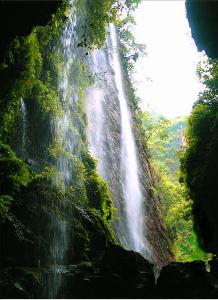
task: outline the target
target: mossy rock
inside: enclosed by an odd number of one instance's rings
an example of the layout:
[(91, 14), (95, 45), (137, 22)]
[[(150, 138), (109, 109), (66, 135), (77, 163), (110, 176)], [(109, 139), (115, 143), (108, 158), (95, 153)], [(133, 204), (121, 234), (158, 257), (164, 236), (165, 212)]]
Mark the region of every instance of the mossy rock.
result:
[(0, 216), (2, 217), (7, 214), (16, 195), (23, 187), (27, 186), (28, 182), (29, 182), (31, 177), (29, 172), (28, 167), (24, 162), (16, 157), (15, 153), (11, 150), (10, 146), (1, 143), (0, 146)]
[(21, 299), (25, 298), (29, 299), (38, 297), (37, 296), (37, 290), (39, 290), (40, 286), (40, 271), (36, 269), (32, 268), (22, 267), (11, 267), (3, 269), (2, 269), (0, 273), (0, 297), (3, 298), (14, 298), (18, 299), (21, 298)]

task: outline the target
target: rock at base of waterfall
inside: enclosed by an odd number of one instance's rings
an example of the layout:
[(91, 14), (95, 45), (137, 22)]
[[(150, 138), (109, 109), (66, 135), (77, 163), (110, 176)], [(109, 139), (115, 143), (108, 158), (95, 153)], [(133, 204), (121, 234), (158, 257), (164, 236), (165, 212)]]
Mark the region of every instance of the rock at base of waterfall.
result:
[(218, 279), (217, 272), (214, 272), (213, 267), (208, 273), (205, 267), (205, 263), (202, 261), (194, 261), (185, 263), (175, 262), (170, 264), (166, 266), (161, 270), (160, 275), (157, 281), (156, 290), (156, 297), (159, 298), (205, 298), (218, 298)]
[(68, 292), (63, 296), (71, 299), (72, 295), (76, 298), (151, 298), (154, 294), (155, 282), (152, 269), (153, 265), (146, 260), (138, 253), (132, 251), (128, 251), (116, 245), (110, 244), (105, 250), (104, 255), (99, 263), (92, 262), (81, 262), (80, 264), (72, 266), (70, 272), (63, 278), (66, 286), (63, 290)]

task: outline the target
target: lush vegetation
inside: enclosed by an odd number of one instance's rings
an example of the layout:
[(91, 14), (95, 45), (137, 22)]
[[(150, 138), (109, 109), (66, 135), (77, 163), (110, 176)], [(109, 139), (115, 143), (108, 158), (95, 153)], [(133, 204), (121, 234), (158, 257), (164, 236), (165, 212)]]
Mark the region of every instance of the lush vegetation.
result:
[(195, 222), (196, 230), (198, 230), (202, 246), (208, 251), (216, 248), (216, 227), (217, 227), (215, 211), (217, 211), (217, 175), (216, 175), (218, 164), (217, 158), (218, 142), (218, 104), (217, 100), (218, 82), (218, 61), (209, 59), (201, 62), (198, 68), (198, 74), (204, 86), (204, 90), (199, 95), (198, 101), (195, 104), (192, 112), (189, 118), (186, 136), (187, 148), (181, 160), (183, 177), (182, 178), (188, 189), (190, 198), (194, 200), (193, 212), (195, 217)]
[(113, 0), (94, 0), (92, 1), (85, 0), (81, 1), (77, 1), (76, 4), (80, 11), (84, 14), (85, 22), (83, 25), (83, 31), (81, 36), (81, 40), (77, 46), (85, 46), (89, 50), (96, 48), (101, 48), (104, 44), (105, 41), (108, 34), (107, 27), (108, 24), (116, 20), (119, 8), (120, 8), (119, 1)]
[[(129, 15), (120, 22), (119, 31), (121, 47), (121, 55), (125, 72), (125, 81), (127, 94), (130, 101), (130, 105), (137, 114), (134, 116), (135, 132), (138, 140), (140, 144), (147, 145), (150, 153), (150, 160), (154, 174), (156, 183), (156, 187), (153, 188), (154, 194), (162, 200), (161, 205), (159, 208), (166, 228), (173, 245), (173, 250), (176, 260), (181, 261), (191, 261), (197, 259), (206, 259), (206, 254), (200, 247), (194, 226), (192, 212), (192, 202), (185, 186), (181, 184), (180, 159), (183, 151), (182, 149), (185, 145), (185, 140), (183, 131), (186, 126), (186, 120), (182, 119), (168, 120), (164, 117), (151, 115), (150, 113), (142, 113), (139, 108), (138, 104), (140, 100), (135, 96), (135, 84), (132, 77), (134, 70), (134, 63), (141, 55), (145, 55), (145, 46), (136, 43), (134, 37), (131, 32), (131, 28), (134, 23), (134, 19)], [(141, 129), (141, 128), (144, 128), (144, 134)]]
[(173, 250), (177, 261), (191, 261), (197, 259), (205, 259), (205, 253), (199, 247), (196, 234), (193, 228), (193, 224), (191, 208), (192, 203), (187, 194), (185, 186), (181, 185), (179, 181), (180, 172), (179, 171), (179, 159), (183, 150), (184, 144), (184, 130), (186, 126), (186, 122), (185, 118), (180, 118), (169, 120), (161, 116), (153, 115), (149, 113), (143, 113), (139, 116), (143, 120), (147, 142), (151, 155), (151, 162), (156, 180), (156, 187), (154, 192), (160, 195), (161, 200), (160, 211), (170, 238), (173, 244)]
[[(69, 82), (78, 95), (78, 99), (73, 105), (71, 114), (72, 120), (71, 133), (77, 142), (77, 146), (73, 154), (64, 149), (61, 136), (54, 137), (48, 131), (51, 121), (63, 115), (62, 101), (64, 96), (59, 89), (61, 79), (63, 75), (63, 47), (60, 41), (60, 36), (67, 21), (69, 6), (65, 3), (52, 18), (48, 26), (35, 28), (28, 37), (15, 39), (11, 44), (7, 55), (0, 65), (0, 77), (2, 81), (0, 95), (0, 108), (2, 112), (0, 119), (0, 135), (3, 142), (0, 149), (1, 153), (0, 162), (1, 176), (2, 180), (0, 186), (0, 216), (6, 216), (16, 199), (20, 199), (20, 194), (24, 187), (27, 194), (37, 184), (48, 186), (56, 178), (58, 198), (67, 196), (74, 204), (88, 208), (101, 217), (106, 224), (111, 220), (113, 211), (111, 198), (107, 185), (97, 173), (95, 161), (87, 151), (86, 124), (84, 101), (84, 90), (92, 81), (92, 74), (89, 74), (85, 60), (78, 57), (72, 64), (69, 71), (73, 75)], [(218, 77), (217, 65), (216, 61), (210, 61), (203, 66), (199, 66), (198, 73), (206, 87), (205, 91), (201, 94), (189, 120), (186, 139), (189, 146), (182, 159), (183, 180), (189, 189), (189, 196), (185, 187), (179, 184), (179, 152), (181, 141), (181, 132), (185, 126), (185, 119), (167, 120), (161, 117), (156, 117), (140, 112), (138, 105), (139, 99), (135, 96), (132, 75), (134, 71), (134, 64), (140, 55), (145, 55), (145, 46), (136, 43), (131, 31), (131, 27), (135, 22), (129, 13), (139, 5), (139, 0), (129, 0), (124, 2), (112, 0), (101, 1), (97, 0), (89, 1), (84, 0), (75, 2), (83, 17), (84, 21), (81, 26), (79, 47), (83, 47), (89, 50), (102, 47), (108, 34), (107, 25), (112, 21), (119, 25), (120, 51), (124, 69), (126, 90), (132, 110), (139, 112), (134, 117), (134, 123), (137, 140), (146, 152), (146, 142), (151, 154), (151, 161), (156, 179), (157, 186), (153, 190), (154, 194), (160, 195), (163, 200), (160, 208), (167, 230), (172, 241), (175, 254), (177, 260), (184, 261), (203, 258), (205, 253), (198, 248), (196, 235), (193, 229), (190, 197), (197, 203), (205, 198), (210, 184), (215, 178), (214, 172), (208, 173), (208, 168), (215, 164), (216, 142), (215, 130), (217, 125), (217, 110), (216, 97)], [(20, 125), (20, 104), (21, 98), (25, 102), (29, 116), (28, 130), (32, 136), (27, 134), (27, 148), (30, 158), (36, 159), (39, 163), (37, 167), (30, 162), (19, 159), (19, 142), (22, 132)], [(62, 188), (61, 178), (55, 166), (57, 161), (61, 157), (67, 157), (72, 167), (72, 180), (64, 194)], [(209, 197), (215, 199), (216, 191), (213, 187), (209, 193)], [(202, 162), (202, 156), (206, 151), (207, 155)], [(46, 188), (42, 197), (46, 198)], [(17, 150), (18, 156), (11, 149)], [(40, 127), (34, 125), (40, 123)]]
[[(19, 118), (20, 102), (21, 98), (34, 109), (34, 105), (37, 106), (38, 113), (34, 112), (39, 118), (38, 123), (42, 118), (42, 124), (46, 116), (60, 110), (60, 106), (55, 85), (49, 79), (49, 74), (47, 61), (51, 53), (54, 53), (53, 45), (64, 26), (65, 16), (61, 13), (65, 7), (65, 6), (57, 12), (57, 16), (52, 18), (49, 24), (43, 28), (35, 28), (28, 37), (13, 40), (10, 45), (7, 53), (4, 59), (0, 64), (0, 77), (1, 81), (0, 104), (0, 108), (2, 113), (0, 117), (0, 135), (2, 140), (7, 143), (14, 144), (16, 134), (15, 131), (19, 123)], [(53, 64), (52, 66), (55, 71), (58, 67), (60, 59), (55, 61), (53, 59)], [(57, 76), (57, 72), (53, 72), (54, 77)], [(46, 35), (46, 39), (42, 38)]]
[[(95, 161), (87, 151), (85, 100), (84, 90), (90, 82), (90, 76), (85, 62), (81, 56), (74, 60), (70, 67), (71, 77), (69, 84), (73, 88), (78, 99), (74, 102), (71, 115), (72, 119), (71, 132), (76, 142), (73, 154), (68, 152), (63, 146), (62, 137), (59, 133), (54, 135), (54, 129), (50, 131), (52, 121), (63, 116), (63, 91), (59, 89), (62, 78), (64, 65), (63, 48), (60, 38), (68, 19), (69, 4), (65, 2), (60, 7), (47, 26), (34, 28), (29, 36), (13, 40), (3, 61), (0, 65), (0, 77), (1, 81), (0, 102), (1, 115), (0, 120), (0, 132), (1, 140), (6, 144), (1, 144), (0, 171), (1, 180), (0, 185), (0, 216), (6, 216), (19, 202), (28, 201), (26, 195), (30, 195), (38, 202), (41, 194), (38, 189), (41, 184), (44, 202), (50, 199), (55, 191), (51, 191), (50, 185), (56, 183), (56, 191), (60, 199), (68, 198), (74, 205), (94, 209), (105, 222), (109, 222), (112, 216), (112, 203), (107, 185), (97, 173)], [(94, 18), (99, 18), (97, 26), (89, 26), (88, 42), (90, 50), (94, 44), (100, 47), (106, 37), (106, 26), (111, 19), (112, 15), (111, 7), (114, 1), (105, 1), (105, 5), (99, 2), (97, 7), (95, 1), (88, 1), (88, 5), (85, 11), (90, 19), (93, 12)], [(67, 158), (71, 165), (72, 173), (72, 179), (66, 191), (62, 191), (63, 181), (56, 167), (57, 161), (62, 158)], [(28, 155), (23, 155), (21, 142), (23, 132), (21, 110), (21, 98), (24, 102), (26, 107), (28, 122), (25, 134), (25, 145)], [(37, 185), (38, 196), (33, 194)], [(25, 186), (25, 194), (21, 195)], [(108, 13), (108, 18), (102, 17)], [(102, 31), (105, 36), (100, 36)], [(25, 163), (21, 158), (26, 159)]]
[[(123, 62), (127, 72), (129, 79), (132, 80), (132, 79), (132, 75), (134, 71), (134, 67), (135, 63), (139, 57), (145, 55), (145, 45), (143, 44), (136, 43), (135, 38), (132, 32), (132, 28), (135, 24), (134, 18), (130, 15), (129, 15), (120, 21), (119, 26), (119, 39), (121, 47), (121, 49), (120, 50), (123, 58)], [(132, 82), (133, 87), (134, 85), (133, 80)]]
[[(127, 16), (120, 20), (118, 28), (119, 32), (119, 40), (120, 46), (119, 50), (122, 63), (122, 66), (124, 70), (123, 75), (125, 85), (125, 89), (127, 96), (128, 101), (129, 99), (129, 105), (132, 110), (133, 114), (136, 112), (140, 111), (139, 106), (140, 99), (136, 95), (136, 91), (135, 93), (136, 88), (135, 83), (133, 78), (133, 74), (135, 71), (135, 64), (138, 58), (146, 54), (146, 48), (144, 44), (140, 44), (136, 42), (134, 35), (132, 33), (132, 29), (135, 24), (135, 21), (131, 14), (127, 14)], [(135, 120), (138, 124), (138, 130), (142, 129), (140, 118), (136, 118)], [(145, 144), (145, 141), (142, 141), (142, 144)], [(138, 6), (138, 1), (137, 4)]]
[(0, 146), (0, 179), (1, 177), (0, 186), (0, 217), (4, 217), (6, 216), (17, 193), (24, 187), (29, 183), (31, 176), (27, 166), (23, 161), (17, 158), (15, 153), (11, 149), (9, 146), (1, 143)]
[(78, 47), (86, 47), (88, 52), (89, 51), (97, 48), (101, 48), (103, 46), (108, 35), (108, 27), (109, 23), (114, 23), (117, 25), (123, 22), (123, 16), (126, 15), (128, 19), (130, 14), (134, 9), (136, 9), (141, 0), (127, 0), (123, 1), (119, 0), (91, 0), (93, 1), (85, 0), (77, 0), (76, 5), (82, 14), (85, 21), (82, 25), (82, 29), (80, 38), (80, 42), (78, 43)]

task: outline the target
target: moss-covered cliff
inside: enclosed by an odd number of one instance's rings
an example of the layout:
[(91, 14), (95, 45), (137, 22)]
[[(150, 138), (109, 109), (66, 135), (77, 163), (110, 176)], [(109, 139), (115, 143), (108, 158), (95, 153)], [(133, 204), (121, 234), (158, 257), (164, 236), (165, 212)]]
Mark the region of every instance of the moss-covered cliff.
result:
[[(84, 260), (101, 259), (108, 244), (114, 240), (109, 228), (109, 221), (111, 217), (111, 201), (107, 185), (99, 176), (96, 171), (96, 163), (88, 152), (86, 140), (86, 120), (84, 108), (84, 90), (88, 82), (84, 57), (85, 53), (81, 49), (81, 56), (77, 55), (76, 59), (70, 64), (71, 79), (71, 85), (77, 98), (72, 104), (70, 131), (74, 139), (74, 147), (70, 153), (63, 140), (63, 134), (56, 124), (63, 118), (64, 112), (65, 90), (60, 87), (65, 70), (65, 45), (61, 40), (64, 29), (70, 21), (68, 13), (70, 4), (61, 4), (46, 26), (31, 28), (35, 25), (35, 20), (20, 30), (10, 33), (7, 37), (10, 42), (1, 63), (0, 75), (1, 81), (0, 105), (2, 114), (0, 119), (1, 151), (0, 165), (1, 173), (0, 197), (1, 265), (1, 297), (52, 297), (63, 296), (63, 290), (58, 286), (62, 276), (52, 269), (52, 265), (67, 262), (67, 266)], [(61, 176), (61, 163), (67, 162), (70, 173), (70, 179), (66, 186), (65, 177)], [(15, 34), (28, 36), (11, 39)], [(27, 5), (22, 13), (26, 13)], [(42, 21), (36, 21), (40, 26)]]
[[(106, 35), (105, 25), (110, 21), (113, 15), (110, 11), (113, 1), (105, 1), (105, 6), (95, 3), (101, 8), (96, 16), (100, 13), (99, 27), (95, 28), (90, 25), (91, 11), (97, 12), (84, 1), (74, 3), (72, 12), (69, 3), (37, 4), (30, 8), (29, 4), (18, 3), (14, 7), (3, 3), (1, 12), (7, 14), (11, 8), (11, 17), (15, 15), (15, 10), (22, 11), (22, 16), (28, 15), (26, 22), (22, 20), (18, 27), (7, 23), (8, 32), (3, 34), (5, 46), (1, 48), (0, 76), (1, 80), (0, 107), (2, 113), (0, 117), (0, 134), (2, 142), (0, 148), (0, 222), (1, 239), (0, 254), (1, 258), (0, 295), (5, 298), (68, 297), (116, 297), (143, 297), (145, 292), (150, 295), (154, 288), (154, 277), (151, 265), (138, 254), (126, 251), (118, 245), (111, 226), (112, 210), (112, 202), (107, 183), (97, 174), (95, 161), (88, 152), (86, 131), (87, 123), (85, 111), (85, 90), (92, 80), (92, 74), (87, 70), (86, 51), (96, 45), (99, 46), (104, 42)], [(76, 8), (83, 16), (79, 22), (75, 22)], [(44, 13), (38, 19), (37, 15), (42, 9)], [(55, 14), (48, 18), (55, 9)], [(90, 30), (85, 30), (88, 24)], [(106, 18), (101, 15), (109, 14)], [(43, 27), (34, 25), (47, 25)], [(87, 37), (91, 39), (86, 42)]]

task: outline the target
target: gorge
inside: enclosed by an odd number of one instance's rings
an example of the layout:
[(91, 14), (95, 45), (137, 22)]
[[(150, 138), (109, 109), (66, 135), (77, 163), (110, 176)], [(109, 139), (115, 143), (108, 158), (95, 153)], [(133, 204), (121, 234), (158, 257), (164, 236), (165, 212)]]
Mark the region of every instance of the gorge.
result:
[[(104, 5), (99, 1), (78, 1), (74, 0), (51, 5), (50, 19), (40, 20), (37, 27), (34, 20), (29, 29), (20, 31), (4, 37), (8, 45), (1, 48), (0, 83), (0, 107), (1, 111), (0, 122), (0, 233), (0, 294), (1, 298), (156, 298), (181, 296), (180, 291), (184, 291), (183, 296), (195, 297), (217, 295), (215, 271), (208, 275), (203, 261), (187, 263), (172, 262), (174, 258), (160, 210), (160, 204), (163, 200), (155, 190), (156, 184), (141, 122), (137, 117), (138, 108), (127, 70), (119, 39), (119, 29), (112, 22), (116, 22), (115, 10), (119, 12), (120, 7), (113, 1), (104, 0)], [(130, 9), (139, 1), (126, 1), (126, 9)], [(155, 286), (154, 270), (160, 274)], [(211, 270), (216, 270), (216, 261), (213, 260)], [(190, 292), (190, 285), (196, 287)]]

